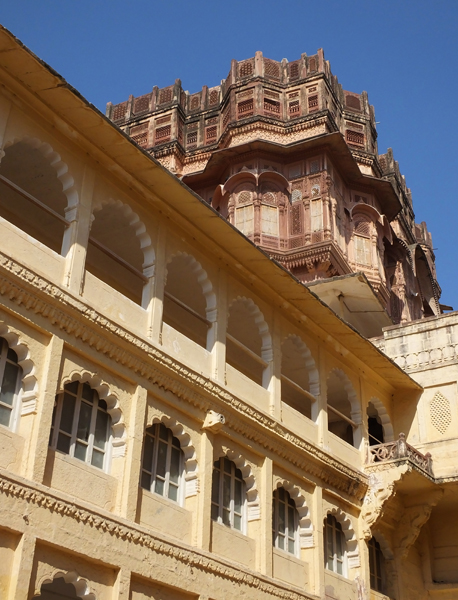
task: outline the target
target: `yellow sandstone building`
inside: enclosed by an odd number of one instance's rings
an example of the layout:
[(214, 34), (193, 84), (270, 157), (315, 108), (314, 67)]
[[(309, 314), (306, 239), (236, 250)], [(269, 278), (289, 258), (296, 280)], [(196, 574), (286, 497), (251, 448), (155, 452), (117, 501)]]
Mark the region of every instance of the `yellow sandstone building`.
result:
[[(393, 321), (374, 318), (381, 334), (370, 340), (357, 330), (368, 324), (345, 322), (321, 298), (261, 249), (106, 118), (5, 29), (0, 29), (0, 594), (2, 600), (60, 599), (109, 600), (268, 600), (383, 600), (449, 600), (458, 598), (458, 405), (457, 400), (458, 316), (439, 314), (434, 282), (425, 318), (381, 328)], [(373, 308), (366, 277), (360, 274), (353, 280)], [(382, 177), (374, 189), (387, 190)], [(331, 150), (343, 155), (337, 140)]]

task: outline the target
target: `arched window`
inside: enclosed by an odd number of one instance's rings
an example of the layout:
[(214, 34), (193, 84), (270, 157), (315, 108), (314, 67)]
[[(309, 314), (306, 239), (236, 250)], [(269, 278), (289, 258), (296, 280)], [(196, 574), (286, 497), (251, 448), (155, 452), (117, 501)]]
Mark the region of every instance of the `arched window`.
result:
[[(191, 255), (181, 254), (174, 257), (167, 266), (167, 276), (164, 292), (163, 321), (198, 344), (208, 349), (208, 333), (212, 324), (207, 317), (207, 308), (215, 308), (216, 304), (210, 283), (205, 272), (197, 261)], [(207, 307), (207, 299), (209, 295), (213, 301), (214, 307)], [(203, 284), (207, 289), (207, 298), (204, 294)]]
[(57, 396), (53, 414), (50, 441), (51, 448), (80, 460), (86, 463), (101, 469), (107, 470), (109, 458), (109, 446), (111, 419), (107, 411), (107, 406), (104, 400), (99, 399), (98, 393), (86, 383), (76, 381), (65, 385), (64, 392)]
[(1, 384), (0, 393), (0, 424), (12, 429), (15, 415), (21, 383), (21, 374), (22, 370), (18, 364), (18, 358), (15, 352), (9, 348), (8, 343), (2, 338), (0, 338), (0, 380)]
[(245, 485), (241, 471), (236, 466), (232, 461), (225, 457), (221, 457), (213, 464), (212, 495), (212, 501), (211, 516), (213, 520), (236, 530), (243, 531), (245, 516)]
[(385, 592), (385, 570), (384, 557), (380, 546), (375, 538), (371, 538), (368, 543), (370, 572), (370, 589), (383, 593)]
[(344, 535), (340, 524), (335, 517), (331, 515), (327, 515), (324, 528), (324, 541), (325, 567), (329, 570), (342, 575), (346, 576), (346, 572), (347, 568), (346, 563), (346, 544)]
[(338, 437), (351, 445), (354, 445), (354, 431), (358, 426), (352, 416), (352, 406), (350, 401), (349, 392), (355, 393), (344, 373), (338, 370), (333, 370), (329, 376), (327, 382), (328, 430)]
[(282, 486), (274, 491), (273, 497), (272, 518), (273, 541), (274, 547), (285, 551), (297, 556), (299, 547), (298, 540), (298, 515), (295, 503), (288, 493)]
[(75, 586), (71, 583), (67, 583), (63, 577), (56, 577), (52, 582), (44, 583), (41, 587), (39, 596), (34, 596), (32, 600), (77, 600), (81, 597), (76, 593)]
[[(61, 252), (64, 233), (65, 229), (68, 224), (65, 218), (65, 209), (68, 203), (67, 197), (63, 191), (63, 186), (57, 175), (56, 171), (41, 151), (28, 143), (21, 141), (6, 148), (5, 153), (0, 163), (0, 215), (25, 232), (58, 253)], [(50, 146), (41, 144), (36, 140), (39, 147), (46, 148), (49, 154)]]
[(271, 344), (270, 335), (262, 314), (256, 305), (251, 300), (244, 298), (239, 298), (230, 305), (227, 329), (226, 359), (227, 363), (257, 383), (267, 388), (269, 383), (268, 378), (268, 361), (271, 356)]
[(183, 476), (184, 460), (179, 440), (173, 434), (163, 423), (158, 423), (147, 429), (145, 434), (143, 450), (141, 484), (143, 488), (176, 502), (181, 502), (181, 487)]

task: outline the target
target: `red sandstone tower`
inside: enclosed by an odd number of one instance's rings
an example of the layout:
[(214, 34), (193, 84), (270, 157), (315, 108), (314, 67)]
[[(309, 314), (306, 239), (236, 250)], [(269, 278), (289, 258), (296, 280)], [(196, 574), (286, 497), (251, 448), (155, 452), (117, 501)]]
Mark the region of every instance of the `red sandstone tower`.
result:
[(255, 57), (239, 62), (233, 60), (229, 74), (221, 85), (192, 94), (182, 91), (180, 79), (173, 85), (113, 106), (108, 103), (107, 116), (130, 135), (132, 139), (178, 176), (225, 218), (299, 279), (308, 285), (333, 308), (367, 335), (377, 335), (382, 326), (440, 314), (440, 288), (436, 279), (432, 241), (425, 224), (415, 224), (411, 195), (390, 150), (384, 155), (378, 154), (374, 111), (365, 92), (359, 94), (343, 90), (320, 49), (315, 56), (304, 55), (294, 62), (269, 60), (258, 51)]

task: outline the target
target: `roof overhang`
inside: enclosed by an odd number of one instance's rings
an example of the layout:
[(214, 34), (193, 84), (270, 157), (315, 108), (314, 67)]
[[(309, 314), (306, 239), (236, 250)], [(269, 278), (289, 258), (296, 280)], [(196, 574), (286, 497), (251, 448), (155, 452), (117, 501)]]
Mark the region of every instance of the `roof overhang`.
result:
[(353, 273), (347, 275), (311, 282), (306, 284), (318, 297), (334, 310), (340, 317), (351, 325), (363, 335), (369, 338), (383, 335), (383, 328), (393, 324), (391, 320), (366, 277), (363, 273)]
[(214, 151), (203, 170), (196, 173), (183, 176), (182, 181), (194, 189), (207, 185), (209, 181), (218, 184), (229, 163), (242, 155), (250, 153), (276, 156), (277, 161), (279, 157), (292, 159), (324, 152), (328, 153), (339, 172), (349, 186), (362, 187), (370, 191), (376, 195), (382, 207), (384, 213), (390, 221), (399, 213), (402, 207), (391, 182), (386, 180), (363, 174), (358, 165), (342, 134), (338, 132), (333, 132), (312, 137), (296, 142), (284, 145), (266, 140), (259, 139)]
[(302, 321), (316, 338), (326, 345), (331, 344), (334, 351), (344, 356), (351, 352), (354, 362), (363, 370), (369, 369), (395, 389), (419, 391), (423, 388), (380, 350), (337, 315), (311, 291), (225, 220), (200, 197), (141, 148), (91, 104), (58, 74), (29, 50), (7, 30), (0, 25), (0, 79), (21, 98), (21, 102), (44, 117), (62, 134), (87, 153), (88, 159), (96, 161), (126, 190), (135, 192), (144, 204), (145, 209), (152, 207), (161, 214), (161, 218), (169, 219), (181, 229), (184, 239), (205, 239), (205, 250), (215, 260), (227, 266), (228, 271), (241, 278), (256, 293), (260, 294), (288, 318)]

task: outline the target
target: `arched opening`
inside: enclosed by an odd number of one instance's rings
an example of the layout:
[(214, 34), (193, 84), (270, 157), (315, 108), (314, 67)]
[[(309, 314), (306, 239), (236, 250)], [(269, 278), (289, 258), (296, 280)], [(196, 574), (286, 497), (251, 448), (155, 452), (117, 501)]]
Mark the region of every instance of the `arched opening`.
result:
[[(150, 242), (149, 238), (144, 232), (144, 227), (137, 217), (127, 205), (112, 202), (96, 208), (90, 234), (86, 259), (86, 269), (96, 277), (136, 303), (142, 305), (142, 297), (144, 285), (148, 282), (148, 277), (143, 273), (144, 267), (149, 266), (143, 248)], [(148, 239), (140, 239), (140, 235)]]
[(107, 471), (109, 466), (111, 433), (111, 418), (107, 409), (107, 404), (89, 384), (78, 381), (74, 381), (64, 386), (64, 392), (57, 395), (53, 412), (49, 444), (51, 448), (75, 458), (100, 469)]
[[(68, 224), (65, 217), (65, 209), (69, 203), (57, 173), (43, 152), (24, 141), (20, 141), (6, 148), (5, 153), (0, 163), (0, 215), (29, 235), (56, 252), (61, 253), (64, 232)], [(47, 154), (52, 153), (50, 146), (37, 143), (39, 148), (47, 150)]]
[(163, 321), (190, 339), (211, 351), (210, 345), (209, 332), (213, 322), (208, 317), (215, 318), (216, 300), (206, 273), (201, 266), (193, 257), (186, 254), (180, 254), (173, 257), (167, 266), (167, 275), (164, 293), (163, 316)]
[(345, 536), (341, 525), (333, 515), (328, 514), (325, 521), (323, 530), (324, 538), (324, 556), (325, 568), (338, 574), (345, 576), (347, 576), (347, 557)]
[(152, 492), (178, 503), (182, 503), (183, 497), (184, 463), (184, 458), (179, 439), (173, 435), (172, 430), (168, 428), (162, 423), (158, 423), (146, 429), (143, 447), (141, 482), (141, 487)]
[[(328, 430), (341, 439), (351, 445), (354, 445), (354, 431), (358, 426), (353, 417), (352, 412), (352, 403), (356, 398), (355, 392), (345, 374), (339, 370), (333, 370), (330, 374), (327, 380), (327, 397), (328, 419)], [(350, 399), (350, 394), (354, 397)]]
[(306, 345), (296, 336), (290, 336), (282, 343), (281, 386), (281, 400), (302, 414), (311, 420), (312, 404), (314, 400), (313, 392), (317, 393), (318, 389), (318, 373), (313, 359)]
[(234, 462), (225, 457), (221, 457), (213, 464), (212, 489), (211, 516), (213, 521), (223, 524), (233, 529), (244, 532), (246, 525), (246, 496), (245, 483), (242, 472)]
[(230, 305), (227, 329), (226, 359), (227, 363), (251, 379), (256, 383), (267, 388), (269, 383), (267, 372), (268, 363), (271, 358), (271, 342), (270, 335), (262, 314), (256, 305), (251, 300), (244, 298), (239, 298)]
[(368, 431), (369, 445), (371, 446), (385, 443), (385, 440), (383, 424), (381, 420), (377, 410), (374, 405), (370, 402), (367, 409), (368, 423)]
[(18, 357), (15, 351), (9, 347), (6, 339), (0, 338), (0, 424), (10, 429), (13, 427), (17, 411), (21, 386), (21, 382), (22, 370), (18, 363)]
[(384, 594), (386, 590), (386, 575), (385, 558), (380, 545), (376, 539), (373, 536), (368, 542), (369, 561), (370, 573), (370, 589)]
[(63, 577), (57, 577), (51, 582), (42, 584), (40, 590), (40, 594), (33, 597), (33, 600), (73, 600), (81, 598), (77, 593), (75, 587), (72, 583), (67, 583)]
[(296, 556), (299, 556), (299, 518), (298, 513), (294, 499), (290, 495), (283, 487), (276, 488), (273, 493), (272, 518), (273, 544), (275, 548), (282, 550)]

